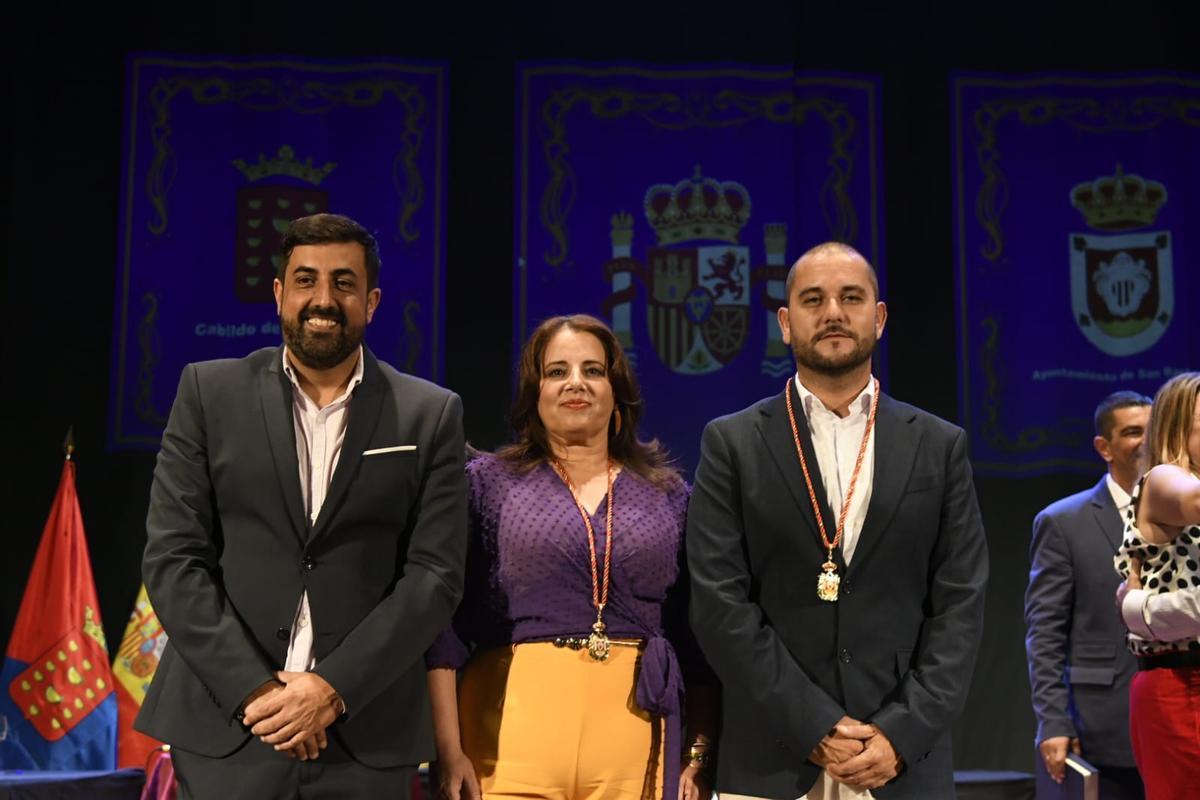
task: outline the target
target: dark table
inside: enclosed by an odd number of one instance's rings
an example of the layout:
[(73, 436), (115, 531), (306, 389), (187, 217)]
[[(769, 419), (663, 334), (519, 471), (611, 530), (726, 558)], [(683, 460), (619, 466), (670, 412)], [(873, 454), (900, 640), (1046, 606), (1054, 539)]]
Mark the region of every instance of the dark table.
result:
[(6, 770), (0, 771), (0, 800), (139, 800), (145, 777), (143, 769), (123, 769), (112, 771), (56, 771)]

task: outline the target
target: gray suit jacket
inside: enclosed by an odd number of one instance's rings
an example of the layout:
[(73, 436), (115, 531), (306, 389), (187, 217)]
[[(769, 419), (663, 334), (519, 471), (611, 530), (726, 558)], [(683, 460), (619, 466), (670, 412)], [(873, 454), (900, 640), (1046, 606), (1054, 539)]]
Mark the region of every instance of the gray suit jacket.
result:
[(1137, 664), (1125, 645), (1125, 632), (1114, 606), (1115, 591), (1120, 580), (1112, 561), (1121, 540), (1123, 525), (1103, 477), (1094, 487), (1053, 503), (1036, 516), (1033, 527), (1030, 579), (1025, 598), (1026, 644), (1034, 710), (1038, 723), (1037, 742), (1056, 736), (1079, 737), (1084, 758), (1097, 765), (1134, 767), (1129, 735), (1129, 686)]
[[(951, 725), (966, 695), (981, 632), (988, 554), (962, 430), (913, 407), (881, 395), (877, 412), (873, 492), (851, 566), (842, 568), (841, 598), (834, 604), (816, 597), (816, 579), (825, 558), (781, 394), (707, 425), (688, 514), (687, 554), (691, 576), (691, 619), (695, 636), (722, 683), (723, 711), (717, 778), (719, 791), (790, 800), (805, 794), (818, 778), (819, 768), (807, 760), (810, 751), (843, 715), (877, 723), (907, 764), (901, 776), (873, 793), (880, 798), (953, 798)], [(825, 497), (806, 424), (798, 424), (818, 498)], [(835, 530), (836, 517), (824, 507), (827, 530)]]
[[(343, 696), (349, 713), (330, 729), (357, 761), (376, 767), (416, 764), (433, 756), (432, 731), (422, 654), (450, 619), (462, 592), (466, 539), (466, 490), (460, 399), (451, 392), (380, 363), (364, 348), (364, 376), (352, 399), (340, 457), (318, 519), (310, 526), (303, 506), (294, 429), (292, 387), (281, 366), (281, 348), (267, 348), (241, 359), (205, 362), (186, 366), (164, 435), (152, 484), (143, 572), (150, 599), (170, 639), (137, 720), (136, 728), (186, 751), (219, 758), (237, 749), (250, 735), (234, 716), (245, 697), (282, 667), (298, 602), (306, 590), (311, 604), (317, 672)], [(407, 445), (412, 449), (370, 454), (366, 451)]]

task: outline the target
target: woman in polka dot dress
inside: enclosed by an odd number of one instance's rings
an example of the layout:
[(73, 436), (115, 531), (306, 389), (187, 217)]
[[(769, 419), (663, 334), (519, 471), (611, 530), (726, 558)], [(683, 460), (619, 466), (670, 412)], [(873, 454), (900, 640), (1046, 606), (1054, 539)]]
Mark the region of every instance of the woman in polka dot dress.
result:
[(711, 793), (705, 769), (714, 735), (715, 682), (691, 636), (686, 617), (686, 571), (683, 548), (688, 488), (655, 442), (640, 442), (635, 433), (642, 406), (632, 369), (615, 335), (598, 319), (579, 315), (548, 320), (535, 331), (522, 351), (512, 422), (515, 441), (495, 454), (483, 454), (468, 463), (471, 532), (464, 598), (451, 629), (440, 637), (426, 656), (438, 754), (435, 787), (444, 800), (504, 798), (707, 800)]
[(1118, 571), (1127, 579), (1118, 592), (1121, 615), (1130, 631), (1129, 647), (1138, 658), (1139, 671), (1131, 685), (1131, 737), (1136, 761), (1146, 787), (1147, 800), (1200, 798), (1200, 373), (1183, 373), (1166, 382), (1155, 397), (1147, 440), (1149, 470), (1135, 490), (1123, 543), (1115, 559)]

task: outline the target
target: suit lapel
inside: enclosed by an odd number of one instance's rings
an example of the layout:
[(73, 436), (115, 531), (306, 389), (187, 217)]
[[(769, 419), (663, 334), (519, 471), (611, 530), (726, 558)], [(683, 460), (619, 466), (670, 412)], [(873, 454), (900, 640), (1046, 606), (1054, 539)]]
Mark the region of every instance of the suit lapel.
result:
[(355, 390), (348, 408), (347, 427), (335, 470), (319, 514), (310, 534), (310, 539), (314, 539), (322, 534), (328, 526), (328, 522), (338, 507), (359, 467), (364, 452), (377, 425), (383, 401), (383, 380), (376, 361), (364, 345), (363, 349), (364, 371), (362, 383)]
[(854, 552), (854, 556), (850, 569), (862, 564), (881, 538), (899, 506), (908, 482), (921, 436), (912, 424), (915, 414), (903, 411), (897, 403), (886, 395), (881, 394), (877, 411), (874, 436), (874, 473), (871, 496), (865, 520)]
[[(784, 395), (780, 394), (763, 407), (759, 427), (759, 432), (797, 507), (815, 542), (821, 551), (825, 551), (797, 452), (789, 419)], [(812, 443), (804, 408), (795, 389), (794, 381), (788, 380), (787, 391), (791, 393), (799, 437), (813, 484), (813, 489), (826, 524), (827, 535), (831, 538), (835, 535), (836, 518), (829, 509), (825, 490)], [(840, 565), (840, 552), (835, 556)]]
[(1106, 478), (1102, 478), (1093, 490), (1090, 501), (1097, 525), (1097, 530), (1109, 543), (1114, 554), (1119, 548), (1123, 534), (1124, 524), (1108, 489)]
[(295, 435), (292, 387), (282, 368), (282, 349), (279, 349), (267, 368), (259, 373), (259, 395), (272, 459), (288, 516), (297, 537), (303, 542), (307, 535), (308, 526), (305, 519), (303, 499), (301, 492)]

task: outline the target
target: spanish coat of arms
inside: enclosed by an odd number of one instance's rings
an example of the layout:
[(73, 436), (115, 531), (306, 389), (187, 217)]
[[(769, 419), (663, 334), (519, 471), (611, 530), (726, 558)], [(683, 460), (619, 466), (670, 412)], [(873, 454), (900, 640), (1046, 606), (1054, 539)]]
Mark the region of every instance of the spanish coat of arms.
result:
[(647, 249), (645, 263), (632, 258), (633, 217), (623, 212), (611, 217), (612, 259), (605, 264), (605, 277), (612, 283), (612, 293), (603, 305), (611, 316), (614, 331), (631, 355), (636, 354), (632, 304), (637, 292), (632, 279), (637, 276), (646, 289), (645, 329), (658, 359), (674, 372), (688, 376), (718, 372), (741, 354), (755, 324), (766, 324), (766, 343), (760, 366), (761, 373), (776, 377), (792, 371), (789, 351), (782, 341), (775, 320), (775, 310), (784, 303), (786, 225), (764, 225), (766, 263), (752, 267), (750, 248), (738, 241), (751, 213), (750, 193), (740, 183), (704, 177), (698, 164), (692, 177), (673, 185), (656, 183), (644, 193), (645, 218), (656, 233), (657, 243)]

